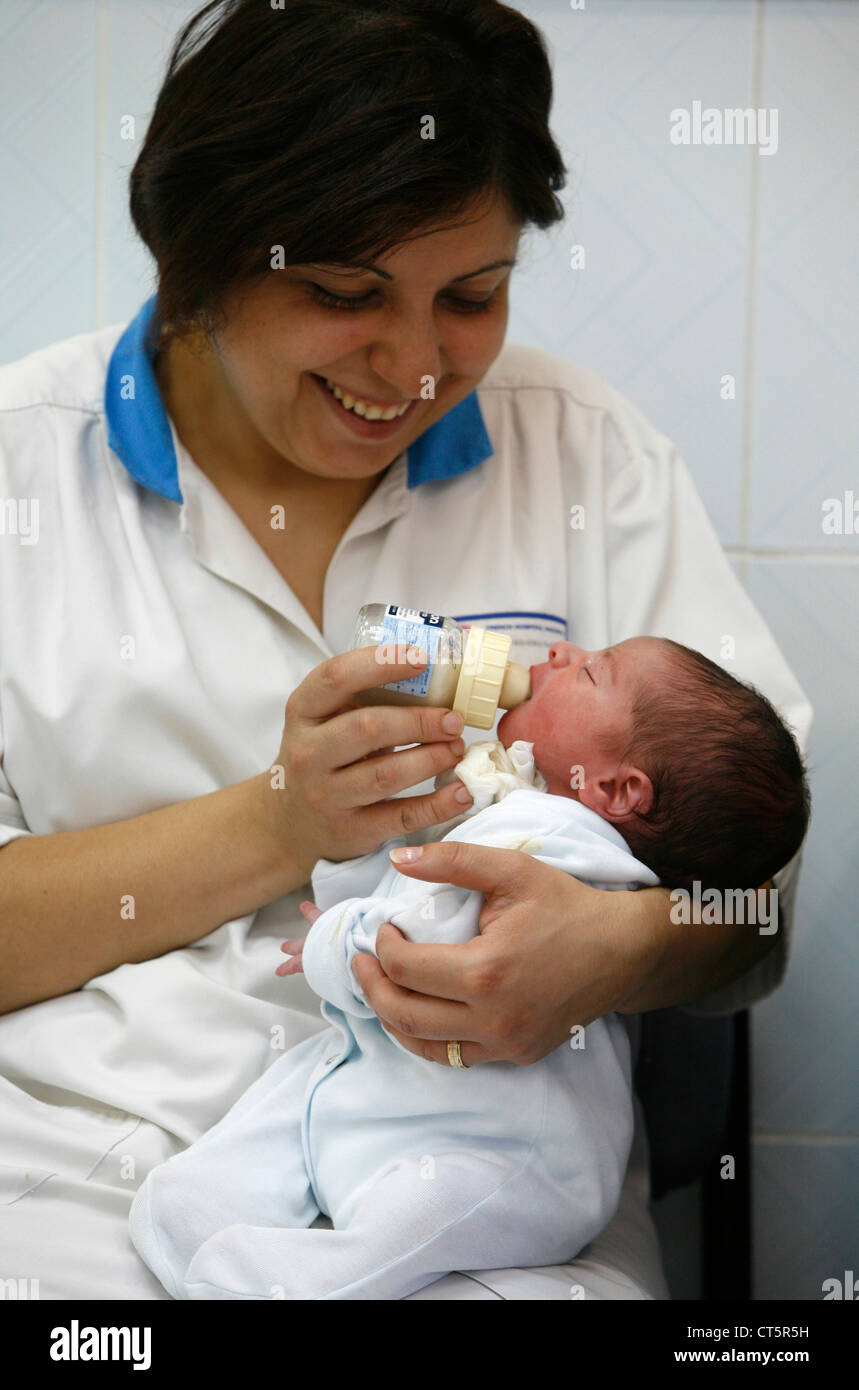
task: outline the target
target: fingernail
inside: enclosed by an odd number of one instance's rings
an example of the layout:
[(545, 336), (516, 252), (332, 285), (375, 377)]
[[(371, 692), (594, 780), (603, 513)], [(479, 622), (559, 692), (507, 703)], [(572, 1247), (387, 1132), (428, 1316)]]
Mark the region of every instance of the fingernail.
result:
[(462, 803), (468, 803), (473, 801), (473, 798), (467, 787), (463, 786), (456, 790), (455, 795), (455, 801)]
[(428, 660), (427, 653), (424, 649), (418, 647), (410, 646), (407, 650), (406, 655), (406, 659), (409, 664), (423, 664)]
[(442, 726), (445, 731), (453, 734), (461, 732), (464, 726), (464, 722), (461, 716), (453, 712), (445, 714), (442, 720)]
[(389, 851), (389, 855), (392, 861), (396, 863), (410, 862), (420, 857), (423, 852), (423, 846), (415, 846), (413, 847), (405, 847), (399, 848)]

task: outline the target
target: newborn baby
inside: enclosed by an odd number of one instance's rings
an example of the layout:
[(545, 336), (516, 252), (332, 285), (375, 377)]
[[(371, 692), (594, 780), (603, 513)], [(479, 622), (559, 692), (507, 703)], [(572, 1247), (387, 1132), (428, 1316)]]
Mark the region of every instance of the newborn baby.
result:
[[(214, 1128), (183, 1152), (150, 1172), (133, 1202), (129, 1226), (134, 1245), (168, 1291), (177, 1299), (400, 1299), (451, 1271), (566, 1264), (605, 1226), (616, 1211), (632, 1139), (633, 1119), (629, 1045), (625, 1026), (614, 1013), (595, 1020), (533, 1066), (498, 1062), (462, 1069), (426, 1061), (405, 1050), (376, 1020), (350, 967), (356, 952), (373, 951), (378, 927), (390, 920), (412, 941), (465, 942), (477, 934), (483, 895), (453, 886), (416, 881), (398, 873), (387, 855), (405, 836), (355, 860), (318, 862), (311, 878), (320, 914), (306, 937), (300, 961), (330, 1026), (279, 1057)], [(435, 831), (441, 837), (521, 850), (603, 889), (685, 885), (695, 878), (712, 887), (757, 888), (793, 857), (804, 836), (809, 798), (796, 742), (767, 701), (699, 654), (667, 641), (638, 637), (597, 653), (556, 642), (546, 663), (531, 668), (532, 697), (500, 719), (498, 740), (473, 744), (455, 770), (476, 796), (473, 807)], [(320, 1213), (331, 1217), (334, 1229), (308, 1229)]]

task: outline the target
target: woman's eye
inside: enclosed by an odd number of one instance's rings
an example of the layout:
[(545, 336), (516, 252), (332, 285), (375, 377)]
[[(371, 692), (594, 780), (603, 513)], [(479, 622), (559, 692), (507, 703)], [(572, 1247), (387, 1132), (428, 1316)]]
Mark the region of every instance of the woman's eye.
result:
[(364, 295), (353, 297), (344, 297), (333, 294), (315, 283), (310, 283), (309, 287), (313, 297), (319, 302), (327, 306), (348, 310), (355, 310), (372, 297), (375, 292), (371, 291)]
[[(348, 311), (354, 311), (365, 305), (374, 296), (375, 290), (360, 296), (345, 297), (336, 295), (313, 282), (308, 283), (313, 298), (325, 306)], [(491, 306), (494, 295), (485, 300), (473, 300), (450, 296), (448, 302), (456, 313), (474, 313), (487, 311)]]
[(494, 294), (485, 300), (473, 300), (451, 297), (450, 301), (451, 305), (456, 305), (455, 312), (464, 312), (468, 313), (477, 312), (486, 312), (491, 306), (494, 298)]

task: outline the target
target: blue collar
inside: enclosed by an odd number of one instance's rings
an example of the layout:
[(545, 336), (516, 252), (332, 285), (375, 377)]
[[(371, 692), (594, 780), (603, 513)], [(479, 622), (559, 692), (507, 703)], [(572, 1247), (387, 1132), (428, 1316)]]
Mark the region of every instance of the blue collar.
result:
[[(171, 500), (182, 503), (176, 457), (169, 423), (153, 370), (155, 345), (148, 336), (156, 310), (157, 295), (151, 296), (125, 330), (111, 355), (106, 378), (105, 403), (109, 444), (137, 483)], [(423, 483), (442, 480), (464, 473), (490, 457), (493, 451), (474, 390), (408, 446), (408, 489)]]

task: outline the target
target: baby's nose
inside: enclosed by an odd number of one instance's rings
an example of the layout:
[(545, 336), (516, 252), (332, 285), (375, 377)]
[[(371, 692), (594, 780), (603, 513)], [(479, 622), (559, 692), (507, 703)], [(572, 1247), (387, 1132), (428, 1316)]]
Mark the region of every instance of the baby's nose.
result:
[(575, 660), (584, 658), (587, 654), (584, 650), (567, 641), (556, 641), (549, 649), (549, 660), (554, 666), (566, 665)]

